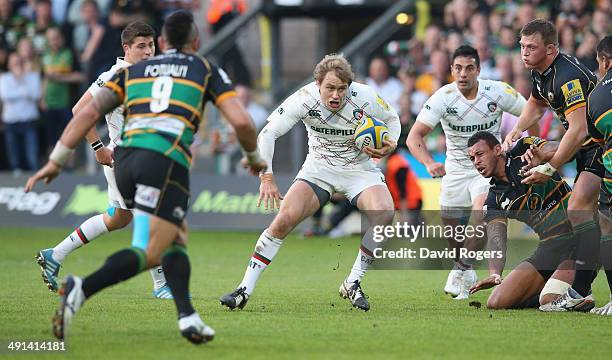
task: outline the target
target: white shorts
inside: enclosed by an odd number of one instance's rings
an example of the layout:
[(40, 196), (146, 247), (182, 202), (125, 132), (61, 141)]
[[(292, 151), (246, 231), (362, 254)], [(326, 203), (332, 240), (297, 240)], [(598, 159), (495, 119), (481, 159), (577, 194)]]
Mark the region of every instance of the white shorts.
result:
[(342, 168), (334, 168), (322, 165), (315, 165), (306, 161), (297, 175), (295, 179), (302, 179), (312, 183), (320, 187), (331, 195), (335, 192), (342, 193), (355, 205), (353, 200), (362, 192), (368, 188), (377, 185), (382, 185), (386, 186), (384, 174), (378, 168), (366, 169), (368, 170), (358, 169), (353, 170)]
[(440, 204), (442, 207), (453, 208), (471, 208), (474, 200), (478, 195), (488, 192), (490, 185), (490, 180), (483, 177), (477, 172), (475, 170), (472, 172), (466, 171), (466, 173), (459, 174), (457, 173), (447, 173), (442, 180), (440, 198)]
[(115, 178), (114, 169), (107, 166), (103, 166), (103, 170), (107, 181), (108, 186), (108, 190), (109, 206), (116, 207), (124, 209), (128, 209), (121, 195), (117, 186)]

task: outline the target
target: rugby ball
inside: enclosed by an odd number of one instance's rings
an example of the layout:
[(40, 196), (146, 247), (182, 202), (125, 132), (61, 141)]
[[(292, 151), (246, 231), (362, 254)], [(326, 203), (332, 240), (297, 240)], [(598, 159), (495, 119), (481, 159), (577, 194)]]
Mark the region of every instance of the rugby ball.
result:
[(361, 119), (359, 124), (355, 131), (354, 137), (355, 145), (359, 150), (363, 150), (363, 148), (368, 146), (372, 148), (378, 149), (383, 146), (383, 140), (387, 140), (389, 136), (389, 130), (385, 123), (368, 116), (364, 115)]

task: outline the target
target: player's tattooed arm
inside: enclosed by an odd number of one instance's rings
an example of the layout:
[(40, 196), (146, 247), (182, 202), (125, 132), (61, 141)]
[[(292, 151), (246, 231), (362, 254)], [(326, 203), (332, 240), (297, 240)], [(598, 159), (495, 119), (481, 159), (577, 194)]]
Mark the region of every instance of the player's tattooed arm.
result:
[(505, 265), (505, 260), (507, 236), (507, 224), (505, 218), (495, 218), (487, 223), (487, 228), (488, 244), (487, 249), (492, 255), (489, 261), (489, 276), (482, 279), (469, 288), (470, 295), (478, 291), (491, 288), (498, 285), (502, 282), (501, 274)]
[(102, 88), (93, 98), (93, 103), (97, 111), (101, 114), (106, 114), (110, 112), (120, 105), (121, 105), (121, 101), (115, 92), (107, 88)]
[(486, 228), (488, 240), (487, 245), (487, 250), (491, 251), (492, 257), (489, 261), (489, 270), (490, 274), (494, 274), (501, 275), (505, 266), (507, 243), (507, 223), (505, 219), (498, 218), (488, 222)]

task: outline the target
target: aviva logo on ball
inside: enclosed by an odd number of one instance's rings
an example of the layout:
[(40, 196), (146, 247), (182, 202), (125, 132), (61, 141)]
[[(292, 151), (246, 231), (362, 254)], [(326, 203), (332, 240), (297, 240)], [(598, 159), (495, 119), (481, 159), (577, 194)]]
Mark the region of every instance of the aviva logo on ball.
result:
[(363, 116), (355, 132), (354, 137), (356, 147), (361, 150), (367, 146), (378, 149), (383, 146), (383, 140), (387, 140), (389, 136), (389, 130), (385, 123), (368, 116)]

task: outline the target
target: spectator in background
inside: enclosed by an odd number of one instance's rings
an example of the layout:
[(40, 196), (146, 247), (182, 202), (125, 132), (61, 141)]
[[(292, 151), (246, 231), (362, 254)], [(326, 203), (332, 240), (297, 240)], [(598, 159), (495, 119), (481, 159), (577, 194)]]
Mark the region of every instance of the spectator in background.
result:
[(586, 0), (571, 0), (567, 1), (562, 1), (561, 4), (564, 8), (562, 12), (558, 15), (555, 26), (559, 29), (569, 26), (580, 31), (584, 30), (590, 22), (590, 13), (592, 10), (588, 1)]
[(446, 41), (444, 48), (444, 49), (447, 53), (451, 53), (457, 48), (465, 43), (465, 39), (461, 33), (455, 31), (451, 31), (448, 35)]
[(575, 54), (575, 34), (574, 29), (570, 26), (565, 26), (560, 28), (559, 35), (559, 47), (562, 52), (572, 55)]
[(156, 1), (148, 0), (132, 0), (128, 1), (124, 0), (113, 0), (110, 9), (108, 20), (110, 26), (119, 34), (127, 24), (136, 21), (142, 21), (150, 24), (159, 31), (161, 28), (161, 19), (158, 19), (156, 11), (157, 7)]
[[(40, 74), (35, 72), (25, 70), (19, 55), (13, 53), (9, 55), (8, 64), (9, 71), (0, 75), (0, 99), (2, 103), (2, 120), (5, 125), (5, 140), (7, 148), (7, 153), (11, 169), (16, 176), (24, 169), (35, 171), (38, 167), (38, 136), (36, 122), (39, 116), (37, 105), (41, 94), (41, 87)], [(25, 155), (26, 163), (21, 162), (21, 155)]]
[[(496, 58), (496, 71), (499, 76), (499, 80), (500, 80), (509, 84), (512, 84), (514, 79), (512, 65), (512, 57), (509, 55), (498, 55)], [(487, 77), (482, 77), (485, 78)]]
[(49, 0), (36, 0), (35, 11), (35, 20), (27, 24), (26, 32), (26, 36), (32, 39), (32, 42), (37, 53), (40, 54), (46, 49), (46, 30), (52, 26), (54, 26), (51, 10), (51, 4)]
[(512, 23), (517, 34), (522, 28), (522, 26), (526, 24), (532, 20), (536, 18), (535, 8), (531, 3), (525, 2), (520, 5), (516, 14), (516, 18)]
[(488, 24), (491, 37), (492, 36), (497, 40), (500, 36), (502, 28), (504, 27), (503, 18), (503, 17), (500, 12), (495, 11), (495, 12), (490, 13), (488, 19)]
[[(245, 0), (211, 0), (209, 6), (207, 13), (207, 21), (211, 29), (213, 34), (217, 34), (228, 24), (247, 10), (247, 4)], [(227, 71), (235, 84), (242, 84), (251, 87), (251, 75), (241, 52), (237, 46), (234, 37), (228, 41), (228, 48), (222, 56), (220, 66)]]
[(120, 40), (120, 34), (115, 33), (107, 21), (103, 21), (100, 16), (100, 12), (97, 3), (92, 0), (84, 0), (81, 6), (81, 11), (82, 17), (89, 30), (89, 38), (85, 47), (80, 55), (80, 60), (87, 70), (87, 82), (92, 83), (97, 79), (98, 75), (105, 71), (115, 63), (116, 57), (121, 55), (116, 45)]
[(468, 41), (471, 43), (475, 43), (476, 39), (484, 39), (487, 43), (490, 41), (489, 37), (490, 35), (488, 27), (488, 23), (487, 19), (483, 14), (479, 13), (475, 13), (470, 19), (468, 34), (469, 34)]
[(597, 72), (598, 68), (598, 64), (596, 60), (596, 48), (599, 40), (594, 32), (588, 30), (583, 33), (582, 40), (577, 48), (575, 53), (575, 57), (592, 71)]
[(9, 0), (0, 0), (0, 36), (3, 44), (10, 50), (14, 50), (19, 39), (23, 34), (25, 30), (26, 19), (18, 14), (14, 11), (12, 2)]
[(442, 34), (440, 28), (436, 25), (431, 24), (427, 26), (425, 32), (424, 39), (423, 39), (424, 53), (427, 57), (435, 49), (439, 49), (441, 45), (442, 39)]
[(497, 46), (495, 50), (495, 54), (499, 54), (518, 53), (518, 39), (517, 34), (513, 28), (509, 26), (504, 26), (501, 30), (499, 40)]
[(397, 111), (400, 109), (399, 102), (400, 97), (403, 91), (402, 83), (395, 77), (389, 75), (389, 66), (385, 58), (381, 57), (374, 57), (371, 61), (369, 67), (369, 75), (365, 83), (374, 89), (378, 95), (384, 99)]
[(64, 46), (64, 39), (60, 30), (55, 27), (47, 29), (46, 34), (48, 49), (43, 53), (42, 58), (44, 74), (41, 107), (43, 111), (43, 116), (46, 139), (46, 145), (48, 150), (52, 149), (65, 127), (68, 123), (72, 116), (71, 107), (72, 101), (71, 99), (70, 84), (75, 83), (84, 82), (85, 78), (80, 72), (76, 71), (76, 65), (72, 51)]
[(449, 56), (445, 51), (439, 50), (435, 50), (430, 56), (430, 67), (428, 72), (418, 76), (415, 86), (417, 90), (421, 91), (430, 96), (438, 89), (444, 85), (452, 81), (450, 70)]
[(237, 92), (238, 98), (249, 114), (253, 120), (255, 126), (258, 132), (265, 126), (266, 122), (269, 112), (262, 106), (253, 101), (252, 100), (252, 95), (251, 90), (247, 87), (243, 85), (235, 85), (235, 91)]
[(32, 71), (33, 72), (40, 72), (41, 68), (40, 59), (33, 46), (31, 39), (26, 37), (24, 37), (18, 42), (16, 51), (23, 63), (24, 68), (26, 72)]
[(68, 10), (70, 3), (74, 0), (53, 0), (51, 3), (52, 7), (51, 11), (53, 20), (56, 24), (60, 25), (64, 25), (67, 20)]
[(610, 22), (610, 14), (600, 9), (598, 9), (593, 13), (593, 17), (591, 25), (592, 30), (596, 35), (599, 40), (612, 32), (612, 26)]
[(480, 73), (479, 78), (485, 79), (498, 80), (500, 79), (500, 75), (497, 70), (495, 66), (494, 60), (491, 56), (488, 37), (482, 37), (482, 36), (475, 39), (473, 43), (473, 46), (477, 51), (480, 58)]

